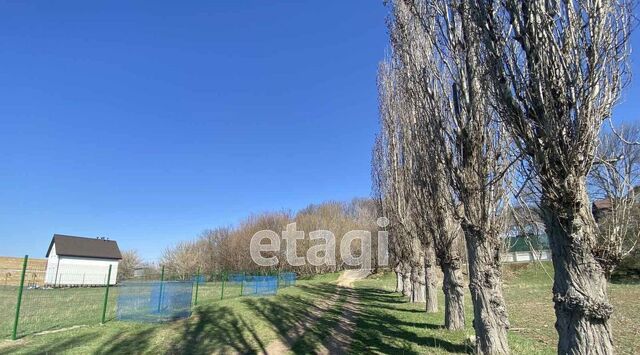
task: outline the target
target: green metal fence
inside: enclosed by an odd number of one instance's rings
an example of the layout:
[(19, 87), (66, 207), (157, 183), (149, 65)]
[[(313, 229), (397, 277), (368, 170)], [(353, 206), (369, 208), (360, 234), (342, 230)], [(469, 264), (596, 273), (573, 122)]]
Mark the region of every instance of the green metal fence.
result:
[[(7, 338), (17, 339), (23, 336), (58, 329), (67, 328), (75, 326), (105, 323), (115, 319), (119, 288), (115, 281), (115, 273), (111, 267), (96, 267), (87, 272), (87, 268), (56, 268), (37, 263), (30, 263), (26, 255), (21, 267), (16, 267), (11, 270), (0, 270), (0, 276), (11, 274), (13, 282), (0, 282), (0, 339)], [(192, 306), (240, 297), (247, 283), (246, 279), (252, 273), (232, 272), (225, 272), (206, 275), (198, 272), (194, 275), (178, 275), (162, 267), (152, 270), (135, 279), (144, 280), (193, 280), (193, 290)], [(290, 282), (278, 282), (278, 287), (289, 286)], [(281, 274), (269, 273), (282, 279)]]
[(0, 336), (15, 339), (22, 336), (51, 330), (87, 324), (97, 324), (101, 322), (103, 314), (107, 318), (107, 306), (114, 303), (115, 295), (107, 294), (108, 286), (109, 267), (93, 268), (88, 271), (70, 267), (58, 269), (29, 262), (25, 256), (18, 284), (5, 284), (0, 286)]

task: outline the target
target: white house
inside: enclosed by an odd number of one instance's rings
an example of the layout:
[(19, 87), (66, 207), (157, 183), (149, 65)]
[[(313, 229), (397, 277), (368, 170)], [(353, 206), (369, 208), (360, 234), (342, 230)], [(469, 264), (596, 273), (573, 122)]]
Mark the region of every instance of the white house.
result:
[(109, 280), (109, 285), (116, 284), (119, 261), (123, 258), (116, 242), (105, 238), (87, 238), (55, 234), (52, 239), (46, 255), (48, 259), (45, 277), (45, 285), (54, 286), (106, 285), (109, 268), (111, 266), (111, 276)]
[(546, 261), (551, 260), (551, 254), (549, 250), (541, 250), (519, 251), (512, 251), (510, 250), (501, 254), (501, 261), (505, 263), (516, 262), (523, 262)]

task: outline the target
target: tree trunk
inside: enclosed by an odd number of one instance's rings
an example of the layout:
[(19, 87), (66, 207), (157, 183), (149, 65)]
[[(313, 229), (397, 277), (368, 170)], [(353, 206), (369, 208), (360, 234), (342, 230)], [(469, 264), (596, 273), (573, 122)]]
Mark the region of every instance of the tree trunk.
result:
[(403, 293), (403, 281), (402, 269), (399, 263), (395, 268), (396, 280), (396, 289), (395, 291), (399, 293)]
[(502, 291), (501, 270), (498, 237), (485, 234), (470, 224), (462, 224), (467, 244), (470, 279), (470, 289), (474, 311), (474, 318), (473, 322), (476, 338), (476, 354), (509, 354), (510, 352), (507, 340), (507, 332), (509, 325), (506, 307)]
[(411, 303), (426, 303), (426, 280), (425, 273), (424, 258), (420, 257), (421, 262), (412, 267), (412, 271), (411, 275), (412, 279), (412, 292)]
[(425, 261), (425, 270), (426, 292), (426, 313), (438, 313), (437, 286), (436, 261), (433, 246), (426, 248)]
[(403, 269), (402, 279), (403, 285), (403, 294), (406, 298), (407, 297), (411, 298), (412, 294), (411, 272), (411, 268), (409, 267), (404, 266)]
[(443, 283), (443, 289), (445, 297), (445, 327), (450, 330), (457, 330), (464, 329), (465, 323), (464, 290), (462, 272), (459, 263), (450, 262), (448, 263), (442, 263), (441, 266), (444, 276)]
[[(575, 184), (566, 184), (572, 188), (568, 191), (561, 191), (555, 186), (553, 194), (544, 194), (542, 202), (542, 212), (550, 242), (554, 271), (553, 299), (556, 316), (555, 326), (559, 336), (558, 354), (613, 354), (613, 337), (609, 321), (613, 309), (608, 299), (605, 273), (592, 252), (595, 241), (595, 224), (586, 192), (586, 186), (583, 180)], [(548, 195), (555, 196), (555, 200), (548, 199)]]

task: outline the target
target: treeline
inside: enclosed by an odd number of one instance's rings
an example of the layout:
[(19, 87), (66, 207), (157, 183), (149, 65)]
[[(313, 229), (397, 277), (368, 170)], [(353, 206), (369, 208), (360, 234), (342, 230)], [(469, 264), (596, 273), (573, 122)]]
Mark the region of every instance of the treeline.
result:
[[(165, 250), (159, 263), (165, 266), (166, 272), (183, 277), (190, 277), (200, 270), (205, 276), (222, 272), (254, 272), (293, 271), (301, 275), (306, 275), (343, 270), (346, 266), (341, 258), (336, 257), (336, 265), (315, 266), (308, 264), (294, 267), (287, 264), (283, 242), (281, 245), (281, 252), (275, 254), (278, 258), (278, 264), (267, 268), (256, 265), (250, 256), (250, 244), (252, 236), (257, 232), (263, 230), (270, 230), (280, 234), (288, 224), (296, 223), (296, 229), (305, 232), (305, 239), (297, 242), (297, 255), (305, 256), (307, 251), (312, 245), (308, 237), (309, 232), (317, 230), (327, 230), (333, 233), (336, 239), (336, 256), (340, 256), (339, 249), (342, 238), (349, 230), (366, 230), (375, 236), (379, 228), (376, 224), (377, 208), (372, 199), (354, 199), (348, 202), (327, 202), (310, 205), (295, 213), (284, 211), (263, 213), (249, 216), (234, 227), (220, 227), (203, 231), (195, 240), (181, 242)], [(375, 252), (372, 262), (373, 267), (377, 268), (377, 260)], [(359, 246), (354, 242), (354, 249)]]
[[(637, 205), (633, 174), (638, 174), (637, 162), (623, 147), (638, 147), (638, 139), (615, 132), (600, 141), (602, 124), (609, 119), (628, 75), (629, 36), (632, 16), (630, 1), (511, 1), (391, 0), (388, 22), (390, 53), (380, 66), (378, 79), (380, 130), (373, 153), (373, 178), (375, 195), (383, 214), (389, 218), (391, 260), (397, 275), (397, 288), (415, 302), (426, 302), (428, 312), (437, 311), (436, 288), (441, 280), (445, 298), (444, 322), (447, 329), (464, 329), (466, 318), (464, 303), (463, 255), (467, 254), (468, 286), (472, 297), (476, 354), (509, 354), (509, 317), (503, 293), (500, 254), (509, 219), (523, 225), (523, 232), (537, 221), (530, 216), (536, 213), (549, 239), (554, 267), (553, 297), (559, 354), (611, 354), (614, 348), (610, 319), (613, 309), (607, 295), (607, 279), (638, 242), (638, 230), (633, 218)], [(590, 195), (599, 193), (610, 202), (601, 204), (604, 218), (595, 220)], [(607, 139), (625, 144), (607, 152)], [(442, 269), (443, 280), (436, 279), (435, 267)]]

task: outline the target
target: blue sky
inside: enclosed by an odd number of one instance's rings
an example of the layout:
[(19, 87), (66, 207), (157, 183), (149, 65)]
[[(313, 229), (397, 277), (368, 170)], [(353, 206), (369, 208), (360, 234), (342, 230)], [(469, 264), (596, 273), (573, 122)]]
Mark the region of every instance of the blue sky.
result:
[[(234, 224), (248, 214), (267, 210), (298, 209), (310, 203), (370, 195), (370, 151), (377, 125), (376, 66), (386, 49), (385, 8), (379, 0), (321, 1), (242, 1), (236, 1), (140, 2), (122, 1), (0, 2), (0, 256), (44, 256), (52, 233), (109, 237), (118, 241), (122, 249), (136, 249), (147, 259), (157, 258), (166, 246), (192, 238), (206, 228)], [(626, 90), (622, 103), (616, 110), (616, 119), (638, 120), (640, 91), (637, 81)], [(640, 57), (634, 54), (634, 69), (638, 73)], [(640, 44), (636, 33), (632, 41), (636, 48)]]

